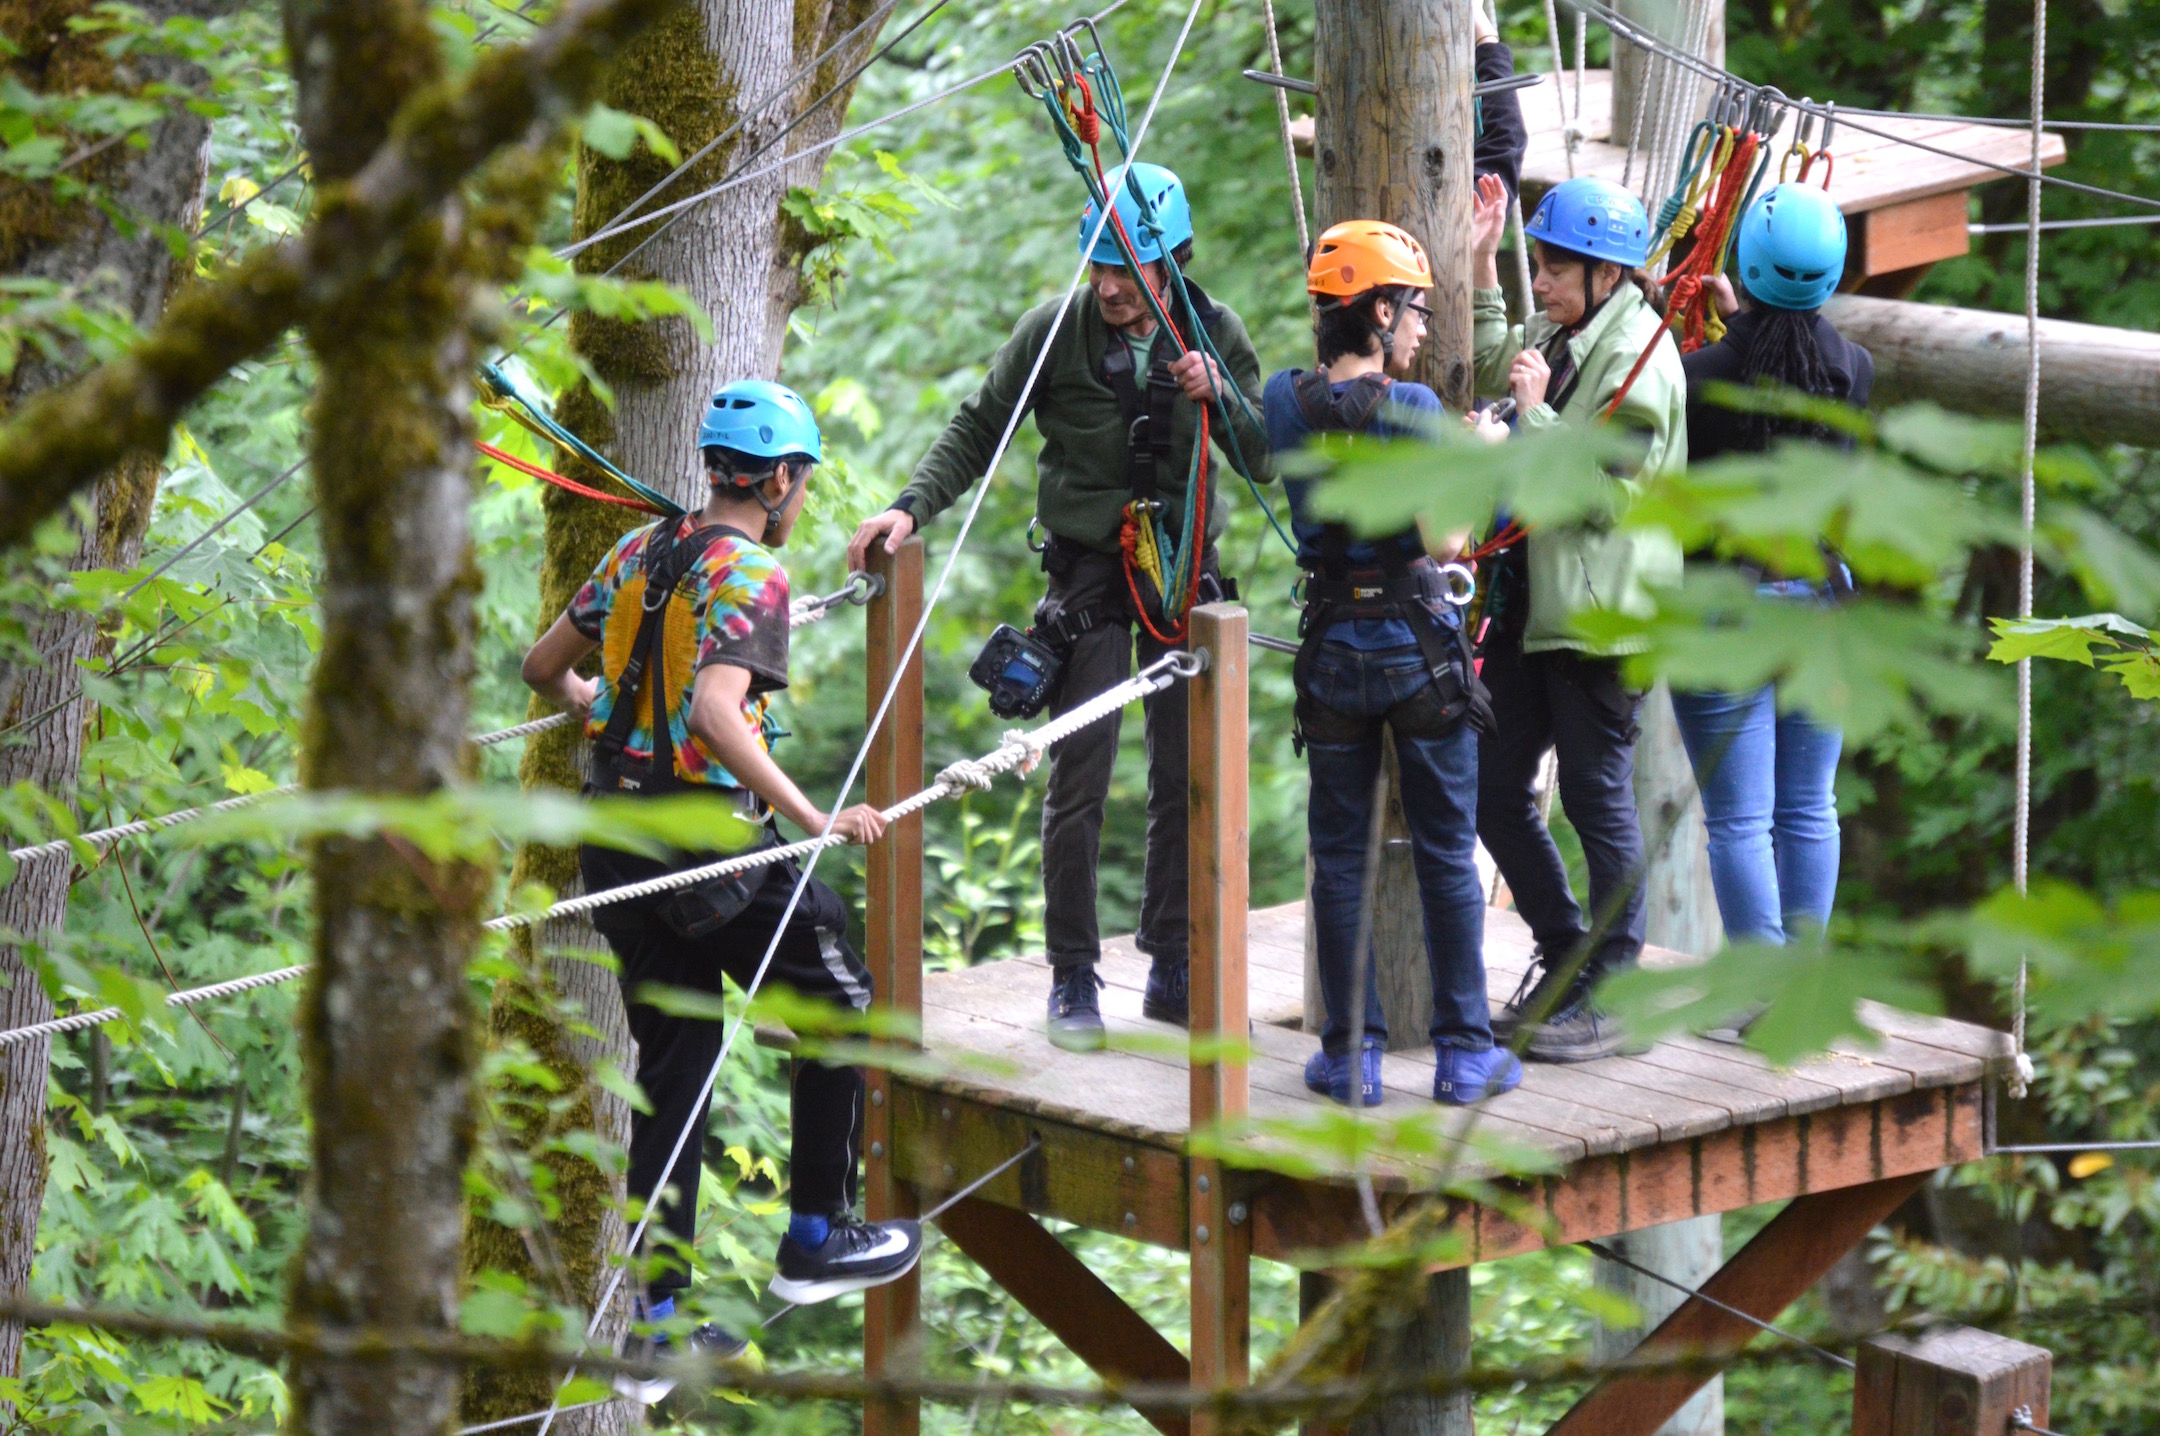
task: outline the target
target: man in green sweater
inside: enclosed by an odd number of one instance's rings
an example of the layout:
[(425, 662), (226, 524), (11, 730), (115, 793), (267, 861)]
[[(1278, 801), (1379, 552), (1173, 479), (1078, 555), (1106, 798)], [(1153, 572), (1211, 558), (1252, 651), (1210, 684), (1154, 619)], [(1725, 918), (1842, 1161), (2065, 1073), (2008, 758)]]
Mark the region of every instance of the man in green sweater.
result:
[[(985, 477), (1000, 438), (1026, 393), (1040, 435), (1037, 517), (1046, 533), (1047, 594), (1036, 610), (1034, 634), (1062, 652), (1067, 665), (1051, 711), (1063, 714), (1131, 675), (1137, 628), (1119, 542), (1126, 508), (1138, 492), (1161, 502), (1164, 529), (1184, 532), (1184, 489), (1203, 404), (1222, 455), (1255, 481), (1273, 477), (1264, 429), (1257, 420), (1263, 373), (1242, 320), (1187, 281), (1193, 304), (1223, 365), (1162, 332), (1138, 282), (1091, 204), (1081, 218), (1080, 243), (1092, 262), (1090, 284), (1059, 323), (1060, 303), (1044, 303), (1023, 316), (977, 392), (958, 411), (889, 509), (863, 522), (850, 544), (850, 563), (859, 568), (873, 542), (892, 551)], [(1043, 817), (1046, 944), (1055, 974), (1048, 1010), (1051, 1040), (1075, 1050), (1099, 1049), (1106, 1040), (1097, 995), (1101, 941), (1096, 908), (1100, 837), (1118, 742), (1119, 720), (1112, 717), (1052, 747)], [(1137, 945), (1153, 959), (1143, 1011), (1151, 1018), (1183, 1024), (1187, 1021), (1187, 709), (1182, 685), (1145, 700), (1148, 789), (1145, 872)], [(1189, 322), (1170, 301), (1165, 251), (1182, 266), (1190, 257), (1193, 227), (1182, 184), (1167, 168), (1141, 163), (1132, 172), (1149, 201), (1156, 224), (1145, 227), (1122, 168), (1107, 176), (1116, 211), (1149, 283), (1181, 325)], [(1210, 502), (1201, 602), (1223, 596), (1213, 547), (1226, 515)], [(1151, 662), (1166, 649), (1140, 624), (1137, 639), (1140, 662)], [(1026, 386), (1047, 341), (1050, 347), (1031, 391)]]

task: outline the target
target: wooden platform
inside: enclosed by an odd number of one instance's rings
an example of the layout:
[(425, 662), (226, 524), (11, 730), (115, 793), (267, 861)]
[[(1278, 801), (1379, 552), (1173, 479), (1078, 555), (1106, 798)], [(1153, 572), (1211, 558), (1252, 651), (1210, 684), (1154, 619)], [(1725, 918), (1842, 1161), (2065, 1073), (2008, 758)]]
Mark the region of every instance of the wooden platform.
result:
[[(1989, 165), (2024, 167), (2030, 155), (2030, 135), (2015, 128), (1866, 115), (1857, 121), (1886, 135), (1919, 141), (1962, 158), (1933, 153), (1840, 123), (1834, 135), (1830, 193), (1850, 222), (1852, 241), (1846, 288), (1887, 293), (1911, 287), (1930, 264), (1969, 252), (1967, 192), (1978, 185), (2010, 178)], [(1522, 174), (1526, 202), (1569, 177), (1559, 93), (1573, 115), (1575, 91), (1572, 71), (1557, 88), (1550, 78), (1520, 94), (1529, 136)], [(1573, 172), (1619, 182), (1627, 169), (1626, 124), (1614, 135), (1610, 70), (1585, 70), (1578, 127), (1583, 133)], [(2067, 155), (2061, 135), (2047, 134), (2042, 147), (2043, 167), (2060, 164)], [(1774, 152), (1789, 146), (1794, 128), (1790, 120), (1774, 144)], [(1638, 153), (1634, 179), (1640, 183), (1644, 158)]]
[[(1692, 1037), (1577, 1067), (1529, 1064), (1523, 1087), (1488, 1104), (1477, 1134), (1550, 1167), (1550, 1175), (1525, 1187), (1567, 1242), (1970, 1160), (1986, 1149), (1985, 1075), (2009, 1056), (2008, 1037), (1984, 1028), (1880, 1010), (1869, 1019), (1885, 1035), (1879, 1049), (1845, 1051), (1781, 1072), (1744, 1050)], [(924, 1046), (952, 1075), (894, 1082), (902, 1179), (933, 1192), (988, 1168), (1039, 1132), (1045, 1151), (983, 1194), (999, 1202), (1183, 1250), (1189, 1222), (1180, 1201), (1190, 1105), (1184, 1031), (1140, 1017), (1148, 961), (1123, 940), (1106, 947), (1103, 1002), (1114, 1048), (1096, 1055), (1061, 1052), (1043, 1036), (1049, 970), (1040, 959), (1014, 959), (924, 978)], [(1251, 1018), (1250, 1109), (1255, 1127), (1333, 1129), (1344, 1110), (1305, 1091), (1301, 1071), (1316, 1042), (1303, 1032), (1303, 908), (1295, 904), (1252, 912), (1248, 932)], [(1355, 1237), (1346, 1165), (1305, 1151), (1300, 1176), (1250, 1172), (1254, 1254), (1290, 1260)], [(1375, 1126), (1433, 1144), (1431, 1156), (1380, 1161), (1371, 1173), (1388, 1207), (1435, 1188), (1464, 1113), (1431, 1101), (1432, 1053), (1417, 1049), (1384, 1059), (1385, 1104), (1365, 1114)], [(1512, 992), (1529, 956), (1528, 931), (1511, 911), (1487, 913), (1488, 980), (1496, 1006)], [(1462, 1215), (1472, 1261), (1540, 1246), (1543, 1234), (1469, 1206)], [(1498, 1174), (1494, 1153), (1474, 1147), (1451, 1164), (1455, 1179)], [(1264, 1162), (1285, 1143), (1262, 1129), (1241, 1141), (1245, 1161)], [(1678, 958), (1652, 950), (1651, 963)]]

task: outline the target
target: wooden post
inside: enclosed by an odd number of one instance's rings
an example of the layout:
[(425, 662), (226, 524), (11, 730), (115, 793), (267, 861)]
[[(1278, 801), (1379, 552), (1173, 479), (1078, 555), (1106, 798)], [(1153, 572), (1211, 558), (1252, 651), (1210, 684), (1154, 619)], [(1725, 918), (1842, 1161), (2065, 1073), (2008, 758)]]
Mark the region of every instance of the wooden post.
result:
[(2043, 1428), (2049, 1424), (2051, 1355), (2046, 1349), (1970, 1328), (1950, 1327), (1911, 1337), (1894, 1334), (1872, 1337), (1860, 1346), (1854, 1390), (1852, 1436), (1989, 1436), (2016, 1431), (2010, 1421), (2022, 1408), (2026, 1422)]
[[(1247, 985), (1248, 861), (1248, 620), (1242, 607), (1213, 603), (1192, 611), (1190, 647), (1206, 661), (1205, 671), (1189, 681), (1189, 868), (1190, 1030), (1195, 1050), (1190, 1065), (1190, 1123), (1193, 1130), (1241, 1119), (1248, 1113), (1247, 1065), (1244, 1056), (1223, 1051), (1222, 1042), (1245, 1043), (1249, 1036)], [(1249, 1264), (1252, 1226), (1247, 1197), (1220, 1162), (1195, 1155), (1190, 1161), (1191, 1381), (1204, 1390), (1249, 1382)], [(1222, 1424), (1204, 1411), (1191, 1421), (1195, 1436), (1211, 1436)]]
[[(1667, 686), (1661, 682), (1645, 698), (1635, 756), (1635, 792), (1647, 840), (1676, 823), (1667, 841), (1651, 854), (1646, 876), (1646, 939), (1652, 945), (1707, 958), (1723, 944), (1723, 931), (1709, 870), (1705, 821), (1693, 771), (1678, 728)], [(1723, 1263), (1722, 1217), (1715, 1213), (1619, 1235), (1611, 1243), (1626, 1258), (1692, 1289), (1710, 1278)], [(1593, 1260), (1596, 1284), (1630, 1299), (1652, 1329), (1678, 1307), (1683, 1294), (1619, 1265)], [(1724, 1424), (1722, 1377), (1714, 1377), (1659, 1429), (1659, 1436), (1722, 1436)], [(1633, 1349), (1642, 1329), (1618, 1329), (1598, 1325), (1594, 1350), (1600, 1359), (1617, 1359)]]
[[(1615, 37), (1612, 43), (1612, 87), (1610, 143), (1627, 149), (1640, 95), (1645, 100), (1637, 155), (1630, 185), (1639, 195), (1650, 173), (1649, 159), (1661, 129), (1669, 133), (1676, 125), (1678, 115), (1685, 115), (1689, 126), (1702, 115), (1710, 93), (1710, 82), (1668, 61), (1655, 61), (1631, 43)], [(1717, 0), (1616, 0), (1615, 8), (1624, 18), (1714, 65), (1723, 65), (1725, 50), (1725, 5)], [(1525, 98), (1525, 105), (1551, 107), (1554, 101), (1540, 90)], [(1572, 117), (1572, 69), (1566, 89)], [(1653, 212), (1662, 194), (1645, 201)]]
[[(866, 854), (865, 936), (877, 1007), (920, 1019), (922, 1008), (923, 820), (919, 812), (895, 824)], [(866, 704), (873, 720), (922, 612), (923, 544), (914, 537), (892, 556), (873, 545), (869, 570), (885, 580), (885, 591), (866, 606)], [(923, 660), (919, 648), (909, 661), (887, 716), (873, 739), (866, 771), (868, 801), (885, 808), (921, 789), (923, 773)], [(920, 1210), (915, 1190), (894, 1175), (894, 1111), (888, 1071), (868, 1069), (864, 1138), (867, 1216), (872, 1221), (915, 1215)], [(920, 1295), (919, 1271), (865, 1293), (864, 1368), (871, 1377), (886, 1371), (897, 1350), (914, 1338)], [(864, 1436), (918, 1436), (920, 1401), (896, 1398), (864, 1403)]]

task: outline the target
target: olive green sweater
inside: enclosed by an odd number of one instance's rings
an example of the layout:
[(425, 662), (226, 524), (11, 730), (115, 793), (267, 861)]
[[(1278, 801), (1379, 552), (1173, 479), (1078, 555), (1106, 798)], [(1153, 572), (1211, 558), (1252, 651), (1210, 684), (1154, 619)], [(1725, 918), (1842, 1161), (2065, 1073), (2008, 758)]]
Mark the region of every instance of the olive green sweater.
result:
[[(1051, 533), (1099, 552), (1117, 553), (1123, 508), (1131, 497), (1128, 434), (1113, 391), (1101, 376), (1103, 354), (1113, 338), (1091, 290), (1083, 289), (1053, 339), (1030, 401), (1043, 443), (1038, 462), (1037, 516)], [(1029, 311), (994, 357), (984, 380), (923, 457), (893, 507), (904, 510), (922, 527), (982, 480), (1059, 310), (1051, 301)], [(1217, 305), (1210, 336), (1250, 408), (1226, 398), (1236, 444), (1222, 433), (1222, 409), (1212, 414), (1213, 445), (1256, 481), (1274, 476), (1264, 428), (1258, 421), (1262, 380), (1257, 354), (1238, 315)], [(1185, 480), (1198, 427), (1199, 408), (1181, 393), (1174, 404), (1171, 455), (1156, 477), (1166, 525), (1174, 530), (1183, 521)], [(1227, 522), (1218, 463), (1209, 525), (1211, 540)], [(1209, 307), (1194, 285), (1196, 305)], [(1158, 327), (1156, 342), (1171, 343)]]

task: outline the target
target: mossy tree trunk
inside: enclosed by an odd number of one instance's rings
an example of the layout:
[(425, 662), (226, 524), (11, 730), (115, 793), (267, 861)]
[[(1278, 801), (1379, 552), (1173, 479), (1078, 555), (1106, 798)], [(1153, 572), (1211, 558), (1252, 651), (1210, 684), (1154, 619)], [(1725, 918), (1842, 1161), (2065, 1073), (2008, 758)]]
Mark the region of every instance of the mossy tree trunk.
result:
[[(472, 483), (470, 295), (492, 258), (525, 239), (544, 167), (513, 152), (497, 159), (489, 179), (522, 178), (522, 194), (450, 200), (415, 220), (372, 283), (312, 312), (306, 334), (320, 366), (310, 441), (324, 557), (320, 596), (323, 642), (306, 721), (302, 776), (309, 789), (417, 797), (465, 778), (477, 576), (467, 526)], [(473, 1012), (466, 973), (489, 880), (477, 866), (433, 863), (401, 839), (334, 837), (314, 842), (316, 949), (299, 1017), (311, 1116), (312, 1160), (305, 1198), (308, 1228), (287, 1307), (292, 1322), (423, 1334), (456, 1329), (466, 1170), (472, 1147)], [(289, 0), (285, 27), (298, 83), (299, 116), (327, 216), (345, 201), (341, 188), (386, 138), (395, 108), (442, 70), (425, 0)], [(295, 1359), (290, 1374), (294, 1431), (377, 1435), (442, 1431), (453, 1413), (459, 1376), (453, 1367)]]
[[(89, 196), (59, 202), (46, 184), (0, 178), (0, 266), (8, 275), (75, 288), (89, 305), (107, 307), (144, 327), (157, 320), (177, 275), (163, 229), (189, 229), (199, 220), (208, 135), (208, 121), (177, 106), (147, 132), (146, 146), (114, 145), (68, 171), (133, 222), (123, 228)], [(100, 629), (93, 616), (49, 609), (26, 626), (38, 662), (0, 665), (0, 729), (34, 720), (0, 749), (0, 787), (27, 781), (58, 795), (74, 791), (89, 711), (77, 666), (100, 646)], [(130, 92), (152, 83), (193, 85), (202, 79), (196, 67), (151, 54), (131, 55), (122, 68), (104, 51), (109, 37), (70, 26), (97, 10), (93, 0), (11, 0), (0, 4), (0, 31), (16, 49), (5, 70), (9, 79), (36, 93)], [(29, 1279), (46, 1174), (44, 1133), (49, 1047), (39, 1040), (0, 1049), (0, 1296), (21, 1295)], [(77, 571), (131, 566), (136, 560), (154, 501), (159, 469), (138, 460), (109, 473), (94, 487), (70, 567)], [(0, 930), (35, 939), (60, 927), (73, 864), (47, 861), (23, 868), (0, 895)], [(0, 947), (0, 1026), (14, 1027), (50, 1018), (51, 1005), (15, 947)], [(88, 364), (80, 353), (48, 358), (27, 350), (22, 361), (0, 384), (0, 413), (57, 384)], [(0, 1323), (0, 1376), (15, 1375), (20, 1357), (21, 1327)], [(155, 0), (144, 8), (153, 21), (206, 7)], [(70, 146), (85, 149), (96, 141), (83, 136)]]
[[(714, 388), (731, 379), (777, 375), (788, 317), (805, 297), (798, 265), (816, 242), (785, 219), (780, 206), (790, 186), (815, 187), (825, 169), (823, 152), (698, 205), (622, 265), (624, 277), (663, 280), (680, 288), (712, 321), (709, 344), (682, 318), (632, 324), (580, 313), (571, 320), (571, 343), (612, 391), (613, 408), (587, 385), (562, 396), (558, 416), (622, 467), (696, 509), (706, 498), (693, 435)], [(515, 939), (528, 976), (517, 991), (499, 991), (492, 1018), (494, 1040), (520, 1045), (550, 1065), (571, 1097), (524, 1103), (516, 1092), (506, 1110), (534, 1114), (514, 1137), (551, 1170), (554, 1213), (547, 1242), (476, 1216), (466, 1257), (471, 1271), (510, 1271), (550, 1294), (564, 1282), (587, 1305), (596, 1300), (625, 1237), (621, 1179), (561, 1148), (568, 1133), (591, 1130), (615, 1146), (628, 1146), (628, 1106), (589, 1080), (599, 1062), (634, 1071), (634, 1058), (614, 975), (589, 957), (606, 949), (589, 924), (578, 918)], [(756, 109), (740, 130), (651, 203), (657, 207), (717, 182), (759, 150), (871, 51), (879, 26), (868, 26), (790, 94), (764, 105), (795, 71), (872, 13), (876, 0), (798, 0), (795, 5), (744, 6), (701, 0), (652, 28), (615, 66), (604, 92), (606, 104), (656, 121), (688, 155)], [(549, 625), (631, 521), (623, 512), (550, 489), (544, 493), (545, 557), (540, 579), (539, 625)], [(581, 238), (603, 228), (672, 168), (641, 148), (624, 161), (579, 149), (574, 232)], [(462, 1414), (469, 1423), (502, 1419), (547, 1405), (552, 1389), (545, 1377), (482, 1374), (469, 1383)], [(582, 778), (581, 742), (574, 732), (556, 728), (528, 742), (519, 772), (522, 784), (577, 789)], [(518, 855), (512, 885), (539, 882), (566, 894), (579, 886), (575, 850), (527, 845)], [(619, 1403), (564, 1415), (552, 1429), (581, 1436), (622, 1430), (639, 1420), (635, 1408)], [(834, 133), (846, 115), (848, 91), (829, 99), (784, 141), (794, 153)], [(647, 226), (584, 250), (575, 261), (583, 273), (607, 272), (653, 233)], [(627, 1281), (598, 1329), (602, 1340), (619, 1338), (630, 1319)], [(563, 452), (564, 471), (605, 483)]]

